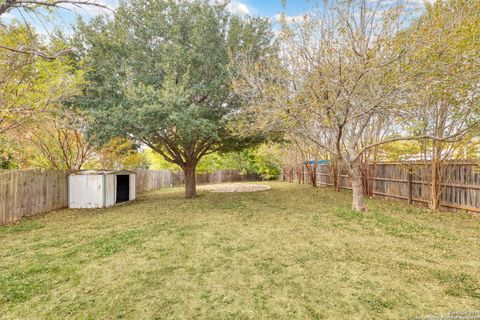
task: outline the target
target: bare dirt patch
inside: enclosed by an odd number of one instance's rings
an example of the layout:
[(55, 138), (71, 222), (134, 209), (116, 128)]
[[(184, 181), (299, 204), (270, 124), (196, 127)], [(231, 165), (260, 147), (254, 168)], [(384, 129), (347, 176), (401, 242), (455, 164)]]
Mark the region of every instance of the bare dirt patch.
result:
[(202, 191), (213, 192), (254, 192), (270, 190), (272, 187), (265, 185), (253, 184), (237, 183), (228, 183), (226, 184), (221, 184), (209, 185), (199, 186), (198, 189)]

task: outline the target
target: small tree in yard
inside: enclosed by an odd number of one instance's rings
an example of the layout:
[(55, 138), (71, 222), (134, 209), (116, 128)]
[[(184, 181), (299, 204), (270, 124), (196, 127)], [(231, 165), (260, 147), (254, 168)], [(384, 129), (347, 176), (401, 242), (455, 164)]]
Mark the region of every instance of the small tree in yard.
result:
[(243, 101), (231, 91), (231, 76), (235, 74), (236, 62), (240, 56), (255, 60), (260, 59), (270, 52), (272, 35), (268, 21), (254, 18), (242, 18), (228, 14), (224, 4), (213, 4), (206, 0), (189, 1), (185, 0), (157, 1), (140, 0), (123, 2), (112, 19), (99, 18), (87, 25), (81, 23), (75, 40), (79, 55), (86, 67), (86, 79), (90, 84), (78, 102), (94, 116), (92, 127), (96, 137), (108, 139), (114, 136), (122, 136), (142, 142), (170, 162), (180, 166), (185, 174), (185, 193), (187, 198), (196, 197), (195, 171), (201, 157), (213, 152), (235, 150), (251, 145), (261, 140), (261, 135), (254, 133), (238, 135), (231, 129), (238, 116)]
[[(397, 97), (400, 85), (396, 64), (405, 52), (395, 38), (400, 25), (401, 6), (383, 7), (379, 1), (359, 0), (343, 1), (325, 1), (323, 11), (305, 16), (301, 23), (291, 24), (284, 16), (280, 36), (284, 50), (277, 61), (259, 67), (255, 64), (245, 65), (242, 69), (243, 78), (236, 82), (236, 90), (247, 97), (252, 97), (254, 107), (268, 127), (277, 126), (272, 130), (283, 130), (315, 144), (332, 155), (333, 162), (346, 169), (352, 181), (352, 208), (357, 211), (365, 211), (361, 159), (365, 152), (379, 143), (383, 143), (386, 135), (373, 128), (391, 129), (390, 122), (395, 114), (392, 103)], [(281, 121), (264, 121), (270, 114)]]

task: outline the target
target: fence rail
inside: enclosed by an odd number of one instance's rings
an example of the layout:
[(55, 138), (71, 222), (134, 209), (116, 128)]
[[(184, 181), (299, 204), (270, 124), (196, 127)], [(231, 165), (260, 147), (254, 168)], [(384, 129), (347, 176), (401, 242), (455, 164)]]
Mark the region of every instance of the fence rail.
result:
[[(370, 183), (371, 193), (375, 196), (393, 198), (424, 205), (429, 203), (431, 194), (431, 164), (427, 162), (404, 163), (396, 162), (394, 163), (379, 163), (366, 165), (364, 177), (364, 185)], [(442, 168), (440, 185), (441, 185), (440, 205), (445, 209), (456, 209), (480, 212), (480, 163), (452, 161), (444, 164)], [(311, 183), (308, 171), (304, 165), (300, 168), (285, 168), (283, 174), (283, 180), (292, 182)], [(316, 186), (333, 186), (332, 171), (330, 165), (319, 164), (316, 169)], [(345, 189), (351, 189), (351, 182), (349, 177), (344, 171), (340, 170), (339, 177), (339, 187)]]
[[(10, 171), (0, 171), (0, 224), (12, 223), (26, 216), (30, 216), (55, 210), (66, 208), (68, 204), (68, 172), (59, 170), (12, 170)], [(182, 185), (184, 182), (184, 176), (182, 172), (171, 172), (167, 170), (136, 170), (136, 188), (137, 192), (143, 192), (157, 189)], [(197, 183), (202, 184), (254, 180), (259, 180), (258, 175), (241, 175), (237, 170), (221, 170), (216, 172), (203, 174), (197, 174)]]

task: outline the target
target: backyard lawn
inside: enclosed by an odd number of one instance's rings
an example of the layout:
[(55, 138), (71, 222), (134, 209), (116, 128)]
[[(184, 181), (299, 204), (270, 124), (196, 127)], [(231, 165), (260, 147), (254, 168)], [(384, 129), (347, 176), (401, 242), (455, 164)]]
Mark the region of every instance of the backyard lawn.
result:
[(167, 189), (143, 194), (138, 201), (106, 209), (92, 210), (64, 210), (24, 220), (17, 225), (0, 227), (0, 319), (7, 319), (119, 319), (296, 319), (414, 319), (418, 316), (480, 310), (480, 217), (464, 214), (438, 214), (398, 202), (377, 199), (368, 201), (369, 212), (361, 214), (350, 211), (351, 199), (348, 192), (335, 193), (329, 189), (273, 182), (271, 191), (243, 194), (202, 193), (196, 200), (183, 200), (183, 189)]

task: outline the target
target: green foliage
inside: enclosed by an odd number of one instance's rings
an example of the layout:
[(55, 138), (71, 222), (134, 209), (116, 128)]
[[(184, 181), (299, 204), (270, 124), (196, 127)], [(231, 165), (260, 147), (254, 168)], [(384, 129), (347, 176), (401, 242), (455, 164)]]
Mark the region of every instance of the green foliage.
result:
[(11, 169), (15, 168), (14, 160), (12, 155), (11, 154), (7, 152), (2, 152), (0, 149), (0, 170)]
[(163, 170), (180, 171), (180, 167), (177, 165), (172, 163), (165, 160), (165, 158), (160, 155), (152, 150), (153, 149), (148, 148), (143, 152), (147, 162), (149, 163), (149, 169), (154, 170)]
[[(206, 173), (224, 169), (239, 170), (242, 174), (253, 173), (261, 175), (263, 179), (268, 180), (276, 178), (280, 174), (281, 166), (281, 158), (278, 153), (281, 149), (280, 145), (262, 144), (262, 145), (236, 152), (221, 153), (217, 152), (207, 155), (200, 160), (197, 167), (197, 173)], [(150, 165), (150, 169), (157, 170), (165, 169), (175, 171), (179, 170), (178, 166), (167, 161), (162, 157), (150, 149), (144, 151), (145, 156)]]
[(126, 170), (143, 169), (148, 168), (149, 164), (145, 153), (139, 150), (139, 146), (130, 140), (123, 138), (113, 138), (107, 143), (96, 148), (95, 152), (96, 156), (86, 164), (85, 168), (104, 169), (128, 169)]
[[(0, 134), (24, 126), (41, 112), (48, 110), (59, 102), (79, 91), (83, 82), (83, 73), (81, 69), (73, 70), (69, 56), (65, 56), (52, 60), (44, 59), (35, 55), (15, 52), (0, 47), (0, 82), (2, 86), (0, 92)], [(39, 38), (26, 26), (11, 25), (7, 27), (0, 27), (0, 44), (9, 47), (28, 48), (37, 47), (55, 49), (60, 43), (52, 43), (47, 46), (42, 44)]]
[[(470, 127), (478, 126), (480, 115), (478, 83), (478, 69), (480, 65), (480, 27), (478, 13), (480, 9), (480, 1), (456, 0), (438, 1), (428, 6), (423, 14), (399, 39), (406, 39), (410, 45), (408, 58), (402, 64), (402, 71), (409, 79), (411, 86), (404, 108), (412, 108), (414, 116), (409, 122), (411, 131), (416, 134), (427, 133), (436, 136), (450, 136), (459, 133), (467, 132)], [(459, 138), (466, 135), (458, 134)]]
[[(71, 136), (65, 136), (59, 135), (58, 127), (55, 128), (55, 121), (69, 117), (59, 110), (62, 101), (80, 92), (83, 84), (83, 70), (73, 68), (73, 61), (69, 55), (60, 56), (55, 59), (43, 57), (41, 52), (52, 52), (64, 47), (65, 42), (60, 39), (52, 39), (48, 42), (43, 42), (34, 29), (17, 22), (13, 22), (7, 25), (0, 26), (0, 73), (0, 168), (7, 169), (29, 167), (57, 167), (53, 162), (61, 161), (67, 156), (57, 144), (66, 143), (72, 146), (76, 146), (75, 141), (70, 141)], [(16, 48), (21, 51), (13, 51), (8, 48)], [(38, 50), (38, 55), (29, 52)]]
[(156, 1), (139, 0), (122, 2), (113, 19), (99, 18), (88, 24), (80, 23), (75, 43), (86, 68), (86, 78), (90, 84), (78, 102), (96, 117), (92, 127), (97, 138), (105, 141), (114, 136), (127, 136), (143, 142), (160, 154), (168, 161), (184, 168), (187, 164), (194, 165), (205, 155), (211, 152), (237, 150), (260, 141), (263, 137), (254, 132), (247, 136), (241, 136), (231, 131), (229, 126), (235, 120), (242, 102), (230, 89), (230, 74), (234, 72), (236, 60), (242, 53), (255, 60), (267, 53), (271, 39), (268, 21), (260, 19), (242, 19), (228, 14), (224, 5), (214, 5), (204, 0)]
[(421, 152), (421, 144), (417, 141), (398, 141), (386, 144), (379, 147), (379, 150), (378, 150), (380, 161), (398, 161), (405, 157), (409, 158), (413, 156), (418, 156)]
[(11, 144), (11, 141), (7, 139), (4, 137), (0, 136), (0, 170), (11, 169), (15, 168), (16, 166), (15, 160), (13, 155), (14, 151)]
[(242, 160), (243, 167), (240, 169), (246, 172), (255, 173), (261, 175), (263, 179), (268, 180), (274, 179), (280, 175), (281, 171), (281, 161), (271, 149), (280, 148), (277, 146), (273, 147), (269, 145), (264, 144), (256, 148), (251, 148), (240, 152), (240, 157)]

